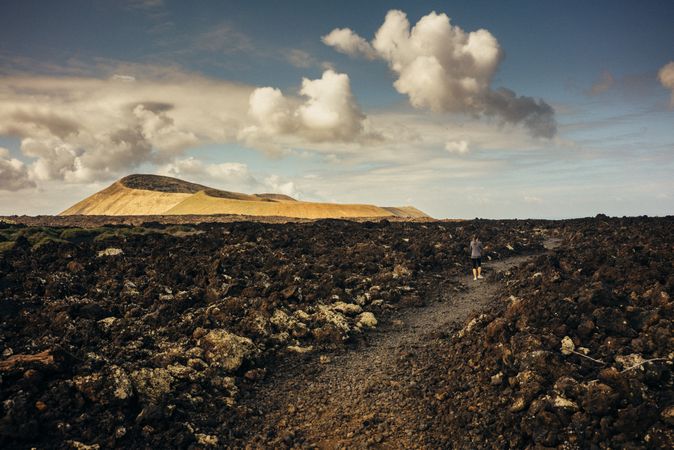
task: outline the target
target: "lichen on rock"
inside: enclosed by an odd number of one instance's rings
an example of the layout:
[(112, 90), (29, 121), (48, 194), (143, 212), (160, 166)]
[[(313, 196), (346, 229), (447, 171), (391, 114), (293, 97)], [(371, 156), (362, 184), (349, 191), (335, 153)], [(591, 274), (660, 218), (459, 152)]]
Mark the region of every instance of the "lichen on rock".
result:
[(253, 342), (250, 338), (239, 336), (222, 329), (217, 329), (211, 331), (200, 339), (200, 345), (204, 350), (204, 357), (208, 362), (229, 372), (233, 372), (240, 368), (246, 359), (252, 357), (256, 352), (256, 348)]

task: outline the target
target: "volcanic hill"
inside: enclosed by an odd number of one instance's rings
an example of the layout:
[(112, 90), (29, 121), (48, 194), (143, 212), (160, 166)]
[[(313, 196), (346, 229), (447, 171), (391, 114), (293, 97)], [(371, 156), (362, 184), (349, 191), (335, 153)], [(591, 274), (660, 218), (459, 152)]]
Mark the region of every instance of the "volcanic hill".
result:
[(412, 206), (396, 207), (382, 207), (365, 204), (346, 204), (302, 202), (285, 195), (272, 193), (254, 194), (245, 194), (220, 190), (170, 177), (154, 175), (134, 174), (125, 177), (115, 182), (110, 186), (86, 198), (60, 213), (60, 215), (102, 215), (121, 216), (144, 215), (202, 215), (229, 214), (253, 216), (277, 216), (308, 219), (372, 217), (427, 218), (426, 214)]

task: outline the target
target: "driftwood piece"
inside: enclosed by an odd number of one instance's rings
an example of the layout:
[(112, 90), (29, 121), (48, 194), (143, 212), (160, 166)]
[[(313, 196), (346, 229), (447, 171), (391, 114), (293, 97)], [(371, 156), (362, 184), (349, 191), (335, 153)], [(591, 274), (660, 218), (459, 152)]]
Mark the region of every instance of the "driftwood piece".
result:
[(21, 354), (14, 355), (0, 362), (0, 372), (4, 372), (12, 370), (16, 367), (26, 363), (35, 363), (43, 365), (54, 365), (54, 357), (51, 353), (51, 350), (47, 350), (33, 355)]

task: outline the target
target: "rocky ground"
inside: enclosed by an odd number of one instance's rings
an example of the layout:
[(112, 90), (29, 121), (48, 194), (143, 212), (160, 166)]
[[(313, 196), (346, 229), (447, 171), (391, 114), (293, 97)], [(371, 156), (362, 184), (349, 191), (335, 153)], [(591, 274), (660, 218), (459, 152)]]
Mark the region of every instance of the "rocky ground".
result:
[[(100, 225), (96, 229), (0, 224), (0, 448), (111, 448), (303, 447), (458, 448), (667, 448), (672, 442), (672, 320), (674, 219), (617, 219), (599, 218), (564, 222), (488, 221), (437, 223), (323, 221), (279, 224), (252, 222), (185, 224)], [(477, 228), (487, 245), (487, 279), (476, 283), (466, 277), (468, 236)], [(542, 248), (552, 237), (560, 245), (552, 251)]]

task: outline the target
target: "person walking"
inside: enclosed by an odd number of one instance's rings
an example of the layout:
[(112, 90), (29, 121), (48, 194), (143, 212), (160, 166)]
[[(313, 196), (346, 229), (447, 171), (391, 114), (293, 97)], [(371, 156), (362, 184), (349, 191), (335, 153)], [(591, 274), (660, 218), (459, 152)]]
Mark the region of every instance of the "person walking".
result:
[(474, 235), (470, 243), (471, 255), (473, 277), (474, 281), (479, 279), (483, 279), (483, 276), (481, 274), (481, 260), (483, 249), (483, 245), (478, 236)]

